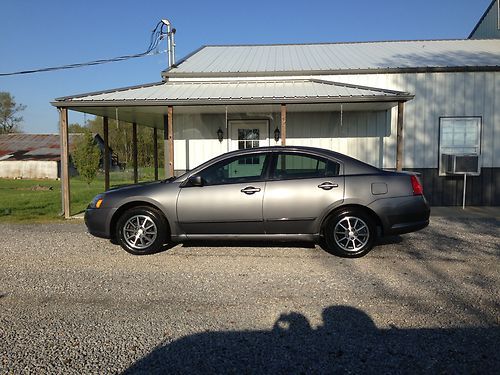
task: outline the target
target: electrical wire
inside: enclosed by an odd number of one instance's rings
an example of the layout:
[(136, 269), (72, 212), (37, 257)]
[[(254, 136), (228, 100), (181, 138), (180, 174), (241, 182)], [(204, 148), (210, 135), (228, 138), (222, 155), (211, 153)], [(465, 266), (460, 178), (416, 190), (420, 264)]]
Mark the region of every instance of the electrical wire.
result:
[(9, 76), (29, 74), (36, 73), (47, 72), (91, 66), (114, 62), (117, 62), (157, 54), (162, 52), (151, 53), (158, 47), (159, 42), (165, 34), (164, 31), (164, 24), (160, 21), (152, 31), (148, 48), (142, 53), (120, 56), (108, 59), (102, 59), (80, 63), (69, 64), (65, 65), (35, 69), (4, 73), (0, 73), (0, 77), (5, 76)]

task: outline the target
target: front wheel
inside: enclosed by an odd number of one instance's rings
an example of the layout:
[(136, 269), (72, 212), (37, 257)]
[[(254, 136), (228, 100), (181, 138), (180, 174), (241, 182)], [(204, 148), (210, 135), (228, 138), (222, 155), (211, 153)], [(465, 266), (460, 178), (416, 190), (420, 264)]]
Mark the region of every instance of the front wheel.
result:
[(327, 249), (340, 256), (350, 258), (361, 257), (365, 255), (372, 249), (375, 239), (375, 226), (371, 217), (358, 210), (344, 210), (332, 216), (327, 222), (324, 229), (324, 235)]
[(150, 207), (135, 207), (128, 210), (119, 218), (116, 228), (116, 238), (123, 249), (132, 254), (137, 255), (143, 255), (155, 253), (160, 250), (162, 245), (166, 242), (167, 236), (167, 226), (166, 221), (160, 212)]

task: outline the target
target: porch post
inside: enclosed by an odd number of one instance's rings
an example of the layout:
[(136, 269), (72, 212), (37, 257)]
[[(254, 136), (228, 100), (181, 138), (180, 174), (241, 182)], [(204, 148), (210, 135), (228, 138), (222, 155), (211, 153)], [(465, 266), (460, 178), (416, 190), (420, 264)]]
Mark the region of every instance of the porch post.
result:
[(396, 157), (396, 171), (402, 171), (403, 165), (403, 126), (404, 106), (404, 102), (398, 102), (398, 106), (397, 127), (397, 134)]
[(166, 124), (164, 124), (165, 130), (164, 129), (165, 153), (165, 168), (166, 178), (174, 176), (174, 153), (173, 130), (173, 106), (168, 106), (167, 119)]
[(280, 131), (281, 139), (281, 145), (284, 146), (286, 145), (286, 115), (287, 111), (286, 108), (286, 104), (281, 104), (281, 127)]
[(154, 179), (157, 180), (158, 180), (158, 151), (157, 132), (157, 127), (153, 128), (153, 155), (154, 175)]
[(138, 183), (138, 162), (137, 141), (137, 124), (134, 122), (132, 125), (132, 143), (133, 163), (133, 173), (134, 183)]
[(164, 114), (163, 119), (163, 139), (164, 159), (164, 177), (166, 178), (170, 177), (168, 175), (169, 171), (168, 156), (168, 116)]
[(70, 192), (69, 169), (69, 148), (68, 125), (68, 109), (59, 107), (60, 123), (60, 133), (61, 155), (61, 182), (63, 210), (64, 216), (67, 220), (71, 217), (70, 211)]
[(110, 169), (109, 146), (109, 134), (108, 117), (104, 116), (106, 117), (103, 117), (103, 134), (104, 146), (103, 165), (104, 171), (105, 191), (109, 190), (110, 186)]

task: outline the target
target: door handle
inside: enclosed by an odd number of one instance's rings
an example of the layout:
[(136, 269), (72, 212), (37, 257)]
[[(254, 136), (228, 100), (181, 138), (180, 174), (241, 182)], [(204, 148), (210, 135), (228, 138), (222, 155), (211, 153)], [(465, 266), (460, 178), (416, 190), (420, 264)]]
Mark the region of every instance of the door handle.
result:
[(261, 190), (262, 189), (258, 188), (251, 186), (249, 186), (245, 188), (240, 191), (248, 195), (250, 195), (256, 193), (256, 192), (260, 192)]
[(331, 190), (333, 188), (339, 187), (337, 186), (339, 185), (328, 181), (326, 182), (324, 182), (318, 185), (318, 188), (320, 188), (324, 190)]

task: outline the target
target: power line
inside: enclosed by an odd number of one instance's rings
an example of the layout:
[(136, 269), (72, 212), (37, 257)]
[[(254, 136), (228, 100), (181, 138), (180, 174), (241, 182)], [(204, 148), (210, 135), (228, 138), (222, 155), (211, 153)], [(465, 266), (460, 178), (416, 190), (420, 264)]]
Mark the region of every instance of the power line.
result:
[(150, 39), (150, 43), (146, 51), (136, 54), (120, 56), (108, 59), (103, 59), (80, 63), (69, 64), (65, 65), (28, 70), (4, 73), (0, 73), (0, 77), (5, 76), (10, 76), (46, 72), (68, 69), (80, 68), (81, 67), (98, 65), (108, 63), (121, 61), (153, 55), (157, 54), (162, 52), (151, 53), (158, 46), (159, 42), (165, 34), (163, 33), (164, 24), (160, 21), (152, 31)]

